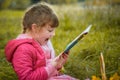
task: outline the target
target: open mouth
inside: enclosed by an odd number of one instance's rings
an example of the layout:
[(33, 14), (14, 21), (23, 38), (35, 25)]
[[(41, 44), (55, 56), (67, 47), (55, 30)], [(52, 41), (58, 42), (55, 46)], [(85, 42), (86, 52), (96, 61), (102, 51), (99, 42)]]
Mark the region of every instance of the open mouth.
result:
[(49, 39), (50, 38), (46, 38), (45, 41), (48, 41)]

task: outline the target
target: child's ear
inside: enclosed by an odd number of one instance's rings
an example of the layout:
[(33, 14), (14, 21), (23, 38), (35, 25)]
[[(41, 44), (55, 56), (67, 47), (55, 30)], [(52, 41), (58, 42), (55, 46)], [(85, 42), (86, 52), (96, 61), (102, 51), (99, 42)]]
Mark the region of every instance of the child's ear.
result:
[(37, 28), (37, 24), (33, 23), (35, 24), (32, 24), (31, 28), (33, 32), (36, 32)]

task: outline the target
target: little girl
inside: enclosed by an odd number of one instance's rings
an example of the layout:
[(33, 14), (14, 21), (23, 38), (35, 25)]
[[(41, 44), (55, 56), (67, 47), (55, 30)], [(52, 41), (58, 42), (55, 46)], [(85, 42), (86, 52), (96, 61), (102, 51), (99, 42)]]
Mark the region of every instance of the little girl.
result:
[(12, 63), (12, 65), (17, 75), (19, 80), (77, 80), (67, 75), (61, 75), (59, 72), (59, 71), (65, 63), (68, 57), (68, 54), (61, 53), (61, 54), (56, 57), (55, 56), (54, 50), (50, 41), (50, 40), (55, 34), (55, 30), (59, 23), (58, 19), (56, 15), (53, 11), (47, 4), (40, 3), (34, 5), (27, 10), (23, 18), (23, 33), (17, 36), (17, 38), (10, 41), (8, 43), (5, 48), (5, 52), (7, 60)]

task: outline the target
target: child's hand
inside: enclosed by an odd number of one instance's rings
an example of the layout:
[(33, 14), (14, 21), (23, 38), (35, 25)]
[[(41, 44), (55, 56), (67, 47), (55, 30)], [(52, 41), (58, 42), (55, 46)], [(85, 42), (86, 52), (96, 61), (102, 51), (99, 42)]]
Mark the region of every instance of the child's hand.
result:
[[(52, 66), (53, 65), (57, 68), (55, 69), (59, 69), (58, 70), (62, 68), (63, 64), (64, 65), (68, 58), (68, 54), (64, 53), (62, 53), (56, 57), (52, 62)], [(69, 52), (68, 51), (68, 53), (69, 53)]]

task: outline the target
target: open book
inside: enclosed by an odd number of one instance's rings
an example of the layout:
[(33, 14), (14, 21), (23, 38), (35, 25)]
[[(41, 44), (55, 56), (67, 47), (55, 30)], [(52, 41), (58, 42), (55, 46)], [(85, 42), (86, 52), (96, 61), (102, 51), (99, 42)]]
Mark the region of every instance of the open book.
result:
[(88, 34), (88, 33), (90, 30), (92, 26), (93, 25), (89, 25), (83, 32), (76, 37), (73, 41), (68, 44), (63, 53), (66, 53), (77, 43), (87, 34)]

